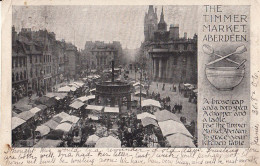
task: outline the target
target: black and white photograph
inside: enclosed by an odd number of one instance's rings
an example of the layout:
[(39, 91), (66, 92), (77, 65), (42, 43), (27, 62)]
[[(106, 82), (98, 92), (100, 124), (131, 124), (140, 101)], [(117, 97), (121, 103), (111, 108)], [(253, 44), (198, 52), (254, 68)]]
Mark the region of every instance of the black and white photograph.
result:
[(132, 147), (145, 148), (174, 148), (197, 147), (197, 97), (198, 93), (197, 80), (197, 28), (198, 30), (197, 19), (198, 8), (194, 6), (170, 6), (164, 5), (120, 6), (13, 6), (12, 19), (12, 118), (12, 147), (38, 147), (43, 148), (58, 147), (113, 148), (128, 148)]

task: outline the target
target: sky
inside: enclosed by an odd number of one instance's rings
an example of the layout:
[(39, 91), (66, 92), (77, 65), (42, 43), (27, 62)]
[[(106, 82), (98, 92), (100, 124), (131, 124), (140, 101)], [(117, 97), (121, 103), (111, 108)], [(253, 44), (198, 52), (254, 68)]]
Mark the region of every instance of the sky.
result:
[[(132, 49), (139, 48), (144, 39), (144, 20), (145, 12), (148, 12), (148, 6), (13, 6), (13, 13), (12, 22), (18, 32), (19, 32), (21, 28), (31, 28), (32, 30), (47, 29), (47, 30), (55, 33), (58, 40), (65, 39), (65, 41), (75, 44), (78, 48), (83, 49), (86, 41), (106, 41), (104, 42), (120, 41), (123, 48), (127, 47), (127, 48)], [(185, 31), (191, 39), (198, 29), (197, 20), (197, 7), (191, 6), (163, 6), (164, 10), (164, 17), (169, 29), (170, 24), (179, 24), (180, 30), (180, 37), (183, 37)], [(158, 22), (160, 17), (162, 6), (153, 6), (157, 8)]]

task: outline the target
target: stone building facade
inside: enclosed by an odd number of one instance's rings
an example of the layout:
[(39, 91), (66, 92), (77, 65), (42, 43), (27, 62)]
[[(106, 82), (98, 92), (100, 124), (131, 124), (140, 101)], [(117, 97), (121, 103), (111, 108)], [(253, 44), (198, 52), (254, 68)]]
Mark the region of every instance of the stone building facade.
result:
[[(178, 83), (182, 82), (197, 83), (197, 36), (195, 33), (192, 39), (187, 38), (187, 33), (184, 33), (184, 37), (182, 38), (179, 37), (179, 26), (171, 24), (169, 30), (167, 30), (167, 24), (164, 19), (164, 12), (162, 7), (162, 11), (160, 16), (160, 20), (156, 27), (149, 33), (153, 33), (153, 37), (145, 37), (145, 40), (141, 47), (143, 50), (143, 56), (147, 57), (148, 61), (148, 75), (152, 80), (161, 81), (173, 82)], [(144, 35), (147, 36), (146, 27), (147, 21), (145, 18), (144, 25)], [(153, 16), (152, 20), (157, 20), (157, 17)], [(149, 6), (148, 12), (153, 7)]]
[(90, 41), (86, 41), (85, 48), (82, 52), (82, 58), (81, 56), (82, 62), (82, 66), (84, 66), (90, 69), (96, 69), (100, 71), (110, 68), (112, 59), (114, 59), (115, 63), (115, 66), (118, 67), (121, 63), (121, 59), (123, 52), (121, 44), (117, 41), (113, 41), (112, 43), (106, 43), (102, 41), (96, 41), (94, 42)]

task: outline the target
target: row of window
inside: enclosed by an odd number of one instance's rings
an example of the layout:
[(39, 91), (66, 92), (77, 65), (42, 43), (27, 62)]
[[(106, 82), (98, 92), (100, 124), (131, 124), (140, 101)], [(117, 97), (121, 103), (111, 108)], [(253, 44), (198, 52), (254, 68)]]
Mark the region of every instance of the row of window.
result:
[(30, 55), (30, 63), (32, 64), (34, 60), (34, 63), (39, 63), (37, 62), (42, 63), (51, 62), (51, 55), (33, 55), (35, 56)]
[(12, 68), (22, 67), (26, 67), (26, 63), (27, 65), (26, 61), (26, 57), (13, 57), (12, 60)]
[(32, 68), (30, 71), (30, 77), (33, 78), (34, 76), (39, 77), (37, 76), (41, 76), (41, 72), (44, 76), (46, 74), (50, 74), (52, 70), (51, 66), (45, 66), (44, 65), (43, 70), (36, 68), (35, 68), (34, 72)]
[(24, 72), (20, 72), (14, 73), (13, 71), (12, 76), (12, 82), (22, 81), (27, 79), (27, 75), (26, 71), (22, 71)]

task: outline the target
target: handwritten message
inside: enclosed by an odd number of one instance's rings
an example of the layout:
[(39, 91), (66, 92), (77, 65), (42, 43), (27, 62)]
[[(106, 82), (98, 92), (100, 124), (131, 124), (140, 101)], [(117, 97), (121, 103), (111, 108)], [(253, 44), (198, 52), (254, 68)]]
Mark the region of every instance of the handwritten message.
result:
[(107, 165), (111, 164), (116, 165), (130, 165), (134, 164), (143, 165), (147, 164), (152, 165), (162, 165), (169, 164), (188, 165), (211, 164), (225, 165), (228, 164), (253, 164), (257, 165), (259, 162), (259, 158), (254, 154), (259, 152), (257, 148), (239, 149), (210, 149), (212, 148), (204, 149), (194, 149), (188, 148), (178, 149), (174, 148), (164, 149), (163, 148), (157, 149), (136, 149), (132, 148), (126, 149), (113, 149), (69, 148), (59, 148), (55, 149), (45, 148), (37, 149), (31, 148), (27, 149), (13, 148), (4, 151), (4, 161), (6, 165), (32, 165), (39, 164), (44, 165), (63, 164), (67, 165), (71, 164), (82, 165)]

